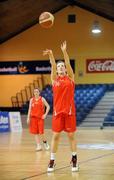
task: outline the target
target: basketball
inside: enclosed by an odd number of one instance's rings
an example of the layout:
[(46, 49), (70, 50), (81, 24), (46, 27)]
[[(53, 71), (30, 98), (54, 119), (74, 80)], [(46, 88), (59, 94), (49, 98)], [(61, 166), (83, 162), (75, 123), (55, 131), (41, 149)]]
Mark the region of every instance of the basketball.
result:
[(41, 13), (41, 15), (39, 17), (39, 24), (44, 28), (51, 28), (53, 26), (54, 20), (54, 16), (49, 12), (45, 12)]

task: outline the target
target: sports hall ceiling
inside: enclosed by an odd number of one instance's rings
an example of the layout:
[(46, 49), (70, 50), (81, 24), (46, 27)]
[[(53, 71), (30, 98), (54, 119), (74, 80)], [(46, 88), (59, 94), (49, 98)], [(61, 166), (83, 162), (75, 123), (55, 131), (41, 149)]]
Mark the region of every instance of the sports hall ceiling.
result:
[(52, 13), (55, 13), (63, 8), (64, 8), (70, 5), (71, 6), (77, 6), (82, 8), (99, 15), (111, 21), (114, 21), (114, 0), (0, 0), (0, 43), (2, 43), (14, 36), (25, 30), (35, 24), (38, 23), (38, 18), (41, 13), (45, 11), (48, 11)]

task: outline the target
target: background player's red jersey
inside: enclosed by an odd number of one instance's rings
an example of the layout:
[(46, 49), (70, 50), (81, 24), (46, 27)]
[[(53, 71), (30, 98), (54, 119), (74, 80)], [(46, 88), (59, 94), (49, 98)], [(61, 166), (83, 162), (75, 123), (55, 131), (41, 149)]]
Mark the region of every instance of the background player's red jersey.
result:
[(44, 116), (44, 105), (42, 99), (42, 98), (40, 95), (37, 101), (34, 97), (32, 100), (31, 105), (31, 111), (30, 116), (32, 117), (41, 118), (42, 119), (43, 114)]

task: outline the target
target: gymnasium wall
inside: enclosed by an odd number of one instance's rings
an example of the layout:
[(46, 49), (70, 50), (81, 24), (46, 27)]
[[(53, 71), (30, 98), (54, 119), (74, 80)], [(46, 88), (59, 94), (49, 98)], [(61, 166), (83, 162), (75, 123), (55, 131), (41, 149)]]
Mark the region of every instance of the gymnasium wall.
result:
[[(70, 7), (70, 6), (60, 11), (55, 14), (55, 22), (54, 26), (50, 29), (43, 29), (37, 24), (32, 27), (0, 45), (0, 61), (9, 61), (40, 60), (44, 60), (49, 57), (43, 57), (42, 52), (44, 49), (49, 48), (53, 50), (54, 54), (57, 59), (63, 58), (62, 53), (60, 49), (60, 44), (66, 39), (68, 47), (68, 52), (71, 59), (76, 59), (76, 64), (75, 83), (114, 83), (113, 73), (92, 74), (86, 74), (85, 69), (85, 65), (86, 59), (103, 58), (114, 58), (114, 23), (101, 17), (87, 11), (81, 9), (77, 7)], [(11, 106), (11, 102), (10, 98), (16, 94), (16, 92), (22, 89), (31, 82), (37, 78), (37, 75), (2, 75), (0, 78), (1, 89), (0, 98), (0, 106)], [(94, 20), (98, 20), (103, 28), (103, 32), (100, 35), (96, 36), (91, 33), (91, 27)], [(67, 18), (68, 14), (76, 14), (76, 23), (68, 23)], [(45, 83), (50, 83), (50, 76), (46, 74), (45, 79)], [(83, 76), (79, 76), (79, 72), (83, 72)]]

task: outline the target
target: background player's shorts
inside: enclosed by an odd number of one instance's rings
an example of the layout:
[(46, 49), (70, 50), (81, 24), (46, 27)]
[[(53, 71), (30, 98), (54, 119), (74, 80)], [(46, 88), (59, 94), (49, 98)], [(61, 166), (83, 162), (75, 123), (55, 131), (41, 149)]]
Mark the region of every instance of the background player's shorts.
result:
[(35, 134), (44, 134), (44, 119), (37, 118), (35, 117), (31, 117), (30, 122), (30, 126), (29, 130), (30, 128), (30, 133)]
[(57, 116), (53, 116), (52, 123), (52, 130), (55, 132), (59, 132), (63, 131), (70, 132), (74, 132), (76, 129), (76, 115), (70, 115), (62, 113), (58, 114)]

